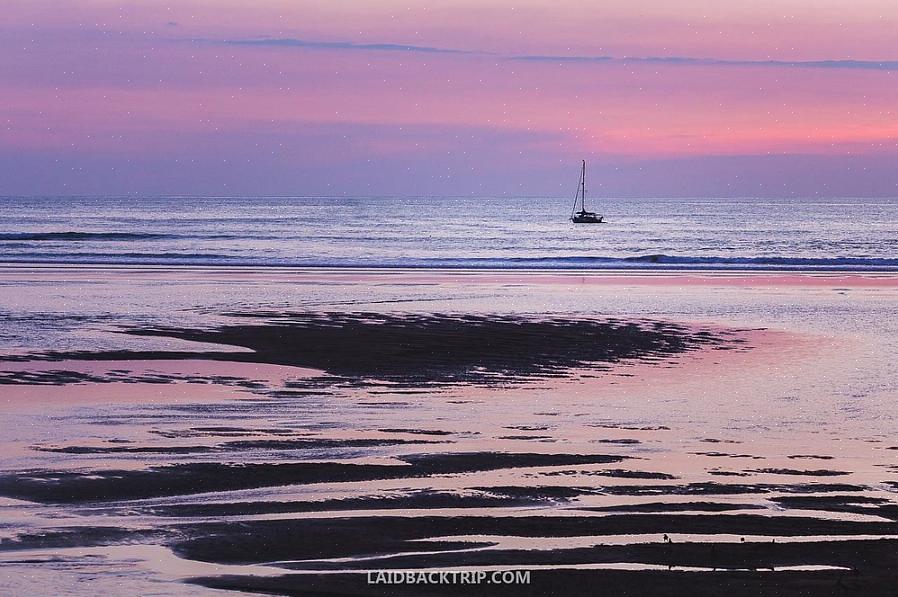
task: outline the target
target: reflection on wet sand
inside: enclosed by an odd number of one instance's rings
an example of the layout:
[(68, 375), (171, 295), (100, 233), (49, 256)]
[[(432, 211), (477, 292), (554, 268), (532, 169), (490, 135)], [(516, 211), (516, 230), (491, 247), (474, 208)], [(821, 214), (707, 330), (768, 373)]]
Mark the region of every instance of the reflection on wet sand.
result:
[[(649, 594), (658, 587), (695, 594), (830, 593), (846, 588), (883, 590), (898, 562), (898, 502), (895, 498), (895, 442), (869, 418), (847, 416), (839, 428), (821, 427), (834, 406), (824, 399), (828, 370), (858, 351), (848, 337), (833, 350), (812, 333), (660, 317), (549, 316), (528, 314), (344, 313), (261, 309), (215, 313), (205, 327), (127, 324), (112, 331), (136, 339), (174, 339), (178, 350), (130, 348), (17, 352), (0, 364), (0, 406), (13, 422), (2, 438), (5, 457), (0, 483), (0, 558), (8, 572), (32, 566), (51, 588), (53, 575), (86, 574), (97, 565), (135, 583), (174, 583), (186, 593), (210, 588), (285, 593), (382, 594), (366, 584), (364, 570), (533, 569), (532, 585), (512, 588), (516, 594), (581, 593), (598, 580), (623, 594)], [(446, 586), (433, 591), (466, 594), (471, 588)], [(20, 590), (27, 585), (7, 572), (5, 580)], [(389, 589), (421, 595), (419, 586)]]

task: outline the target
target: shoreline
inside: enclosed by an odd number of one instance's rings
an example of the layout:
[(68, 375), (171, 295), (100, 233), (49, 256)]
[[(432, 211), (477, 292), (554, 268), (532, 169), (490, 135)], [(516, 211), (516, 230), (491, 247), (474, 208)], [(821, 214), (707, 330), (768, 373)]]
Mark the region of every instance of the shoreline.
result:
[(0, 262), (0, 280), (5, 276), (17, 277), (28, 272), (68, 274), (123, 273), (136, 272), (146, 274), (201, 274), (211, 278), (226, 274), (230, 280), (252, 279), (261, 276), (276, 275), (280, 278), (315, 281), (325, 277), (355, 282), (400, 277), (421, 281), (460, 282), (473, 279), (498, 282), (521, 281), (546, 284), (568, 283), (585, 284), (643, 284), (765, 286), (818, 286), (847, 285), (853, 287), (875, 287), (898, 288), (898, 270), (847, 269), (843, 270), (823, 269), (685, 268), (661, 266), (648, 268), (591, 268), (587, 269), (497, 268), (357, 267), (257, 265), (127, 264), (17, 262)]

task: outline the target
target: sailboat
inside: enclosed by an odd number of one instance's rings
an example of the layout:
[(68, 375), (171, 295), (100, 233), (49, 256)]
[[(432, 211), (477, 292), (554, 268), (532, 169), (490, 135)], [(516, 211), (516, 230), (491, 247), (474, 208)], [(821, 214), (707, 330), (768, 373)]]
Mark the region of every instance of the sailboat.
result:
[[(574, 223), (603, 223), (605, 216), (592, 212), (586, 211), (585, 206), (585, 200), (586, 190), (585, 186), (586, 172), (586, 163), (583, 159), (580, 178), (572, 209), (570, 220)], [(577, 203), (578, 199), (580, 202), (580, 211), (576, 211)]]

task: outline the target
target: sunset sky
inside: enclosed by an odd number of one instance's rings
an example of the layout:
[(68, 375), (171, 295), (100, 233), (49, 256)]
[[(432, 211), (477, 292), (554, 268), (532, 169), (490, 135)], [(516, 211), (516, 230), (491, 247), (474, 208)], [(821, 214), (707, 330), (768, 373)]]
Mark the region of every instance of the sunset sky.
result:
[(693, 0), (514, 1), (276, 0), (181, 0), (177, 2), (82, 0), (5, 0), (0, 28), (0, 194), (400, 195), (566, 195), (574, 189), (580, 158), (589, 160), (592, 193), (616, 196), (898, 196), (898, 4), (893, 0), (767, 0), (736, 2)]

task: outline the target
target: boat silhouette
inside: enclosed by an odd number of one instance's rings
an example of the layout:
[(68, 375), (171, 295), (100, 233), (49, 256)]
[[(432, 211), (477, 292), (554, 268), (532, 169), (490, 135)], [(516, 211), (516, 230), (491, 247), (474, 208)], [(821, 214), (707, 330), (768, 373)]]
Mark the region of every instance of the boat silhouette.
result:
[[(587, 211), (585, 207), (586, 185), (586, 163), (583, 159), (580, 177), (570, 219), (574, 223), (603, 223), (605, 219), (603, 215)], [(580, 203), (580, 211), (576, 211), (578, 199)]]

